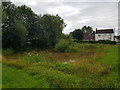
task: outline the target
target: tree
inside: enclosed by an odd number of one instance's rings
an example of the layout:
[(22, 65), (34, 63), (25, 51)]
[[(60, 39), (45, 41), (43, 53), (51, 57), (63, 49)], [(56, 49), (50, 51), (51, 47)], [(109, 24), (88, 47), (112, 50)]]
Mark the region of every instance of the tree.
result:
[(8, 29), (3, 32), (3, 48), (10, 48), (19, 49), (25, 45), (26, 43), (26, 39), (27, 31), (25, 27), (21, 21), (20, 20), (18, 21), (18, 20), (14, 22), (16, 23), (12, 23), (9, 27)]
[(83, 40), (83, 31), (80, 29), (75, 29), (74, 31), (70, 33), (73, 37), (75, 39), (79, 40)]
[(82, 30), (84, 34), (84, 36), (89, 36), (93, 34), (93, 31), (92, 27), (88, 26), (84, 26), (83, 28), (82, 26)]
[[(27, 41), (25, 42), (29, 42), (30, 38), (32, 34), (30, 33), (36, 32), (37, 29), (33, 27), (35, 26), (32, 24), (37, 24), (35, 23), (37, 20), (37, 16), (38, 15), (34, 14), (35, 13), (31, 10), (32, 9), (24, 5), (20, 6), (18, 6), (18, 7), (13, 4), (10, 2), (2, 2), (2, 15), (3, 13), (2, 22), (2, 28), (3, 38), (3, 42), (6, 42), (4, 43), (2, 44), (6, 45), (8, 46), (7, 47), (11, 44), (5, 44), (7, 42), (9, 42), (9, 38), (7, 40), (5, 36), (7, 33), (7, 37), (12, 37), (11, 36), (10, 33), (16, 33), (14, 32), (10, 32), (11, 30), (11, 29), (15, 31), (15, 29), (17, 34), (17, 30), (19, 30), (19, 28), (24, 27), (23, 31), (24, 30), (26, 29), (27, 33), (28, 32), (26, 36), (25, 37)], [(17, 21), (21, 20), (20, 21), (20, 22)], [(19, 23), (20, 25), (20, 26), (18, 25)], [(19, 41), (17, 38), (18, 42), (19, 42)], [(19, 27), (14, 27), (17, 26)]]
[[(33, 47), (41, 47), (39, 48), (47, 47), (49, 48), (54, 47), (54, 46), (58, 40), (61, 36), (63, 28), (66, 26), (63, 20), (60, 16), (56, 15), (53, 15), (47, 14), (39, 16), (34, 13), (30, 8), (24, 5), (20, 6), (16, 6), (10, 2), (3, 2), (2, 5), (3, 6), (2, 13), (4, 16), (2, 18), (3, 22), (2, 23), (2, 29), (3, 39), (2, 37), (4, 47), (11, 47), (15, 48), (16, 46), (20, 48), (24, 46), (22, 45), (25, 45), (25, 43), (30, 46)], [(21, 40), (22, 37), (23, 43)], [(18, 38), (19, 36), (19, 40)]]
[(20, 19), (24, 24), (28, 32), (27, 38), (27, 42), (30, 42), (27, 44), (32, 43), (28, 46), (32, 45), (30, 46), (37, 46), (36, 41), (37, 40), (39, 40), (37, 39), (41, 37), (38, 37), (40, 33), (39, 31), (42, 30), (38, 27), (40, 27), (39, 18), (39, 17), (31, 10), (32, 9), (24, 5), (21, 6), (18, 6), (15, 11), (16, 12), (15, 19), (18, 20)]
[(12, 23), (14, 22), (15, 18), (15, 12), (16, 6), (10, 2), (2, 2), (2, 31), (7, 30)]
[(40, 23), (41, 21), (40, 26), (42, 30), (42, 40), (44, 40), (40, 43), (44, 43), (45, 46), (50, 47), (54, 47), (54, 46), (58, 40), (61, 36), (63, 28), (66, 26), (63, 20), (60, 16), (57, 15), (53, 16), (55, 15), (46, 14), (44, 15), (40, 18)]

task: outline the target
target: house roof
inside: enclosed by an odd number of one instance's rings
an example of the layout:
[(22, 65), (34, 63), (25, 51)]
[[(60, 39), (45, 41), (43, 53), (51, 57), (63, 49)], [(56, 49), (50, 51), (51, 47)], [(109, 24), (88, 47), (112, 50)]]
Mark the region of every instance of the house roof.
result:
[(96, 30), (96, 34), (100, 34), (109, 33), (114, 33), (113, 29), (102, 29), (100, 30)]

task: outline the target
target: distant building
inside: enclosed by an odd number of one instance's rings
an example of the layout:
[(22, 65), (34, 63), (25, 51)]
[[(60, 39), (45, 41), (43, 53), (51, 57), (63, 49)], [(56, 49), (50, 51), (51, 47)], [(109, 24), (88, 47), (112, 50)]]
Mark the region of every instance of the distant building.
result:
[(114, 41), (114, 30), (112, 29), (105, 29), (97, 30), (96, 28), (95, 39), (96, 41), (101, 40), (107, 40)]

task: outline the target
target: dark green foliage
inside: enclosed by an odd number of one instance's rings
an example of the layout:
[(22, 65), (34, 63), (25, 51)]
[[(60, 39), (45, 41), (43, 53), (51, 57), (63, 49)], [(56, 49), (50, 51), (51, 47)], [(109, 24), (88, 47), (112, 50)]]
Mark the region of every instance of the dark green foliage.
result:
[[(63, 20), (60, 16), (56, 15), (45, 14), (40, 16), (36, 15), (30, 8), (24, 5), (20, 6), (16, 6), (10, 2), (3, 2), (2, 5), (2, 15), (3, 13), (2, 21), (3, 19), (2, 26), (2, 31), (3, 35), (2, 39), (3, 43), (3, 47), (6, 48), (10, 47), (15, 49), (25, 49), (26, 47), (43, 48), (53, 48), (56, 43), (61, 36), (63, 28), (66, 26)], [(23, 47), (24, 45), (24, 48)]]
[(75, 29), (74, 31), (70, 33), (73, 37), (75, 39), (79, 40), (83, 40), (83, 35), (84, 37), (83, 31), (80, 29)]
[(42, 43), (44, 43), (45, 46), (50, 47), (54, 47), (54, 46), (58, 40), (59, 39), (60, 39), (62, 32), (62, 31), (65, 26), (65, 24), (63, 20), (60, 16), (56, 15), (56, 16), (48, 14), (43, 15), (40, 19), (42, 32), (42, 37), (40, 38), (44, 38), (42, 40), (44, 41), (40, 43), (44, 44)]
[(86, 43), (97, 44), (95, 43), (103, 44), (107, 44), (116, 45), (116, 41), (107, 41), (103, 40), (95, 41), (86, 41), (74, 40), (74, 42), (80, 43), (83, 44), (81, 43)]
[(13, 23), (10, 25), (8, 29), (3, 31), (3, 48), (10, 48), (10, 47), (15, 49), (19, 49), (25, 45), (26, 41), (26, 39), (27, 31), (25, 27), (21, 21), (15, 21), (15, 23)]
[(16, 17), (16, 19), (21, 19), (23, 23), (24, 23), (26, 27), (28, 32), (27, 37), (27, 42), (26, 43), (28, 47), (35, 47), (33, 46), (37, 47), (40, 47), (40, 43), (39, 45), (41, 39), (43, 39), (41, 34), (42, 34), (41, 24), (40, 21), (40, 17), (35, 14), (31, 9), (31, 8), (28, 7), (24, 5), (20, 6), (16, 8), (16, 14), (17, 12)]
[(94, 34), (92, 27), (88, 26), (84, 26), (83, 28), (82, 26), (82, 30), (84, 34), (84, 36), (89, 36), (93, 34)]

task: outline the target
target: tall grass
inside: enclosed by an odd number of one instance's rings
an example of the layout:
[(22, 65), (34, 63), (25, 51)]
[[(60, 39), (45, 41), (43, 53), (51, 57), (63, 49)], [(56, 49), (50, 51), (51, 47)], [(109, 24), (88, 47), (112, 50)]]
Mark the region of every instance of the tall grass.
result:
[[(76, 43), (72, 44), (67, 48), (72, 47), (71, 52), (70, 50), (71, 53), (62, 52), (40, 51), (36, 51), (20, 53), (15, 55), (4, 56), (3, 59), (4, 66), (3, 67), (3, 80), (4, 78), (3, 86), (4, 88), (11, 87), (16, 87), (43, 88), (118, 88), (118, 72), (117, 67), (118, 69), (117, 56), (118, 58), (117, 50), (117, 46), (108, 45), (90, 44), (79, 44)], [(74, 47), (80, 48), (80, 52), (77, 52), (73, 50), (73, 46)], [(74, 60), (74, 62), (70, 62), (70, 60)], [(10, 83), (7, 82), (11, 81), (10, 82)]]
[(17, 55), (13, 55), (9, 56), (11, 55), (7, 56), (3, 56), (2, 59), (3, 64), (5, 64), (9, 66), (13, 66), (19, 68), (24, 68), (29, 66), (34, 63), (41, 62), (47, 62), (45, 61), (50, 62), (51, 62), (51, 58), (46, 54), (45, 53), (41, 54), (35, 53), (36, 52), (32, 52), (26, 53), (26, 52), (22, 54), (21, 53), (15, 54)]

